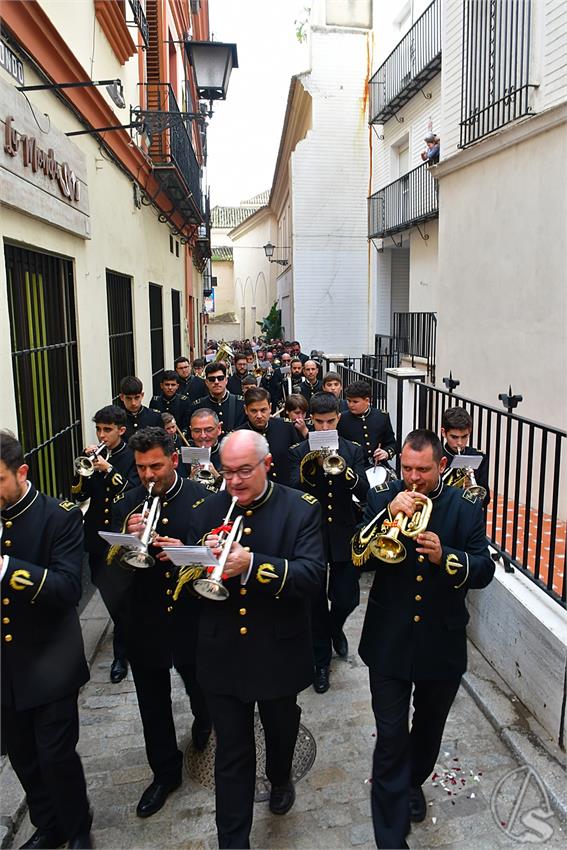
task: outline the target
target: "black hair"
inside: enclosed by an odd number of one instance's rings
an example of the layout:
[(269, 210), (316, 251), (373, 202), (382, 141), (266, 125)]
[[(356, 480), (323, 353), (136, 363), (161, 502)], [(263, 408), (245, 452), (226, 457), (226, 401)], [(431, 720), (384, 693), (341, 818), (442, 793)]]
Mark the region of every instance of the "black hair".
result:
[(243, 352), (238, 352), (235, 354), (234, 361), (235, 363), (240, 360), (246, 360), (246, 354)]
[(332, 381), (336, 381), (343, 383), (341, 376), (336, 372), (329, 372), (323, 376), (322, 382), (323, 386), (328, 382)]
[(188, 363), (190, 362), (188, 358), (185, 356), (178, 356), (174, 361), (174, 366), (177, 366), (178, 364), (187, 362)]
[(7, 430), (2, 430), (0, 433), (0, 459), (6, 466), (10, 472), (15, 473), (25, 462), (22, 446), (13, 433)]
[(245, 406), (257, 402), (266, 401), (270, 404), (271, 398), (270, 393), (265, 388), (256, 386), (257, 387), (251, 387), (245, 392), (244, 401)]
[(127, 424), (127, 418), (126, 411), (122, 408), (115, 405), (107, 405), (96, 412), (91, 420), (96, 424), (100, 424), (115, 425), (119, 427), (126, 426)]
[(256, 378), (253, 374), (249, 373), (242, 378), (241, 384), (243, 388), (246, 384), (250, 387), (254, 386), (257, 387)]
[(133, 395), (137, 395), (143, 392), (143, 386), (142, 382), (138, 377), (132, 376), (126, 376), (121, 380), (120, 387), (120, 394), (128, 396)]
[(152, 426), (140, 430), (133, 434), (128, 443), (131, 450), (135, 452), (145, 453), (152, 449), (161, 447), (166, 456), (171, 456), (176, 450), (174, 442), (172, 438), (162, 427)]
[(345, 395), (347, 399), (352, 398), (371, 398), (371, 387), (369, 383), (365, 381), (355, 381), (348, 386), (345, 390)]
[(285, 411), (288, 412), (296, 410), (301, 410), (305, 413), (307, 413), (309, 406), (305, 396), (299, 393), (293, 393), (288, 396), (285, 403)]
[(309, 406), (311, 414), (320, 414), (339, 413), (339, 401), (333, 393), (325, 392), (317, 392), (311, 398)]
[(192, 364), (193, 368), (200, 368), (205, 366), (205, 362), (206, 362), (204, 358), (198, 358), (194, 360), (193, 360)]
[(227, 368), (226, 364), (222, 361), (217, 362), (209, 362), (205, 368), (205, 377), (208, 377), (211, 373), (215, 373), (221, 371), (226, 378), (227, 372)]
[(422, 451), (429, 446), (432, 448), (433, 458), (438, 465), (443, 455), (443, 449), (441, 441), (437, 435), (433, 431), (426, 429), (417, 429), (407, 434), (405, 439), (402, 448), (407, 445), (415, 451)]
[(452, 429), (463, 430), (467, 430), (471, 431), (473, 423), (471, 415), (469, 413), (464, 407), (457, 406), (448, 408), (444, 412), (442, 418), (441, 427), (446, 431)]
[(179, 385), (179, 377), (175, 371), (176, 370), (163, 370), (160, 377), (160, 384), (169, 381), (176, 381)]

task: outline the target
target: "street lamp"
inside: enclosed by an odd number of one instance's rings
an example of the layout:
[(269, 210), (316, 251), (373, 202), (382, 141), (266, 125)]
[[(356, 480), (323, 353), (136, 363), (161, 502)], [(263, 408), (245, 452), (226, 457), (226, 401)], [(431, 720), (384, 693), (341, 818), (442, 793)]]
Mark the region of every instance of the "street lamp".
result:
[(238, 67), (237, 49), (235, 44), (210, 41), (192, 41), (186, 40), (185, 47), (189, 61), (193, 68), (198, 98), (210, 102), (210, 114), (212, 114), (212, 100), (226, 100), (229, 81), (232, 69)]
[(288, 260), (284, 259), (279, 259), (273, 258), (274, 249), (277, 248), (270, 241), (263, 247), (266, 257), (270, 263), (276, 263), (280, 265), (284, 266), (288, 265)]

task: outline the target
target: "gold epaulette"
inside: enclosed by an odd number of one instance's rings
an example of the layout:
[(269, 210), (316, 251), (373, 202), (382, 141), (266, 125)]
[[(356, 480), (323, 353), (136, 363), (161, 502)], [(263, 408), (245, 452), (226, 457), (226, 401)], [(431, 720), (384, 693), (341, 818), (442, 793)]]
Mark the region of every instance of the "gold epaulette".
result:
[(315, 506), (318, 502), (318, 501), (315, 497), (310, 494), (303, 493), (305, 494), (302, 494), (301, 498), (306, 501), (310, 504)]

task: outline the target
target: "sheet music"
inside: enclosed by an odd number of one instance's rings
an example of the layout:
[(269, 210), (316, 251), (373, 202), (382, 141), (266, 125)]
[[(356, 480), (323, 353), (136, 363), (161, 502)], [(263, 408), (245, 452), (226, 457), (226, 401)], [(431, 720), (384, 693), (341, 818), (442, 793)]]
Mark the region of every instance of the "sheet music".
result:
[(210, 447), (193, 447), (181, 446), (181, 454), (183, 463), (191, 465), (208, 465), (210, 461), (210, 455), (211, 451)]
[(309, 446), (311, 451), (319, 451), (324, 448), (332, 450), (338, 450), (339, 444), (337, 430), (329, 430), (327, 431), (317, 431), (309, 433)]
[(196, 565), (203, 566), (218, 566), (218, 562), (210, 549), (205, 546), (182, 546), (176, 547), (164, 546), (162, 548), (167, 554), (172, 563), (178, 566)]
[(474, 470), (478, 469), (481, 464), (483, 459), (483, 455), (455, 455), (452, 462), (447, 469), (465, 469), (470, 468)]
[(140, 538), (135, 535), (126, 533), (119, 533), (100, 531), (97, 534), (111, 546), (116, 545), (143, 550), (145, 548), (140, 539)]

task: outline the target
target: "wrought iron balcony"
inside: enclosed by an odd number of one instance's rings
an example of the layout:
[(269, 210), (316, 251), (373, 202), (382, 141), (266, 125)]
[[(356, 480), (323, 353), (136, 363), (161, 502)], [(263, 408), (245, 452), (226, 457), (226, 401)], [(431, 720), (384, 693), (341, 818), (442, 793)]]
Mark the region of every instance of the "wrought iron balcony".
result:
[[(154, 174), (174, 204), (176, 209), (185, 219), (188, 224), (202, 224), (204, 220), (203, 204), (201, 188), (201, 170), (195, 154), (190, 134), (187, 128), (187, 120), (182, 117), (172, 89), (169, 84), (147, 84), (147, 108), (149, 112), (163, 113), (167, 121), (161, 122), (164, 128), (153, 134), (149, 152), (154, 168)], [(160, 122), (156, 121), (156, 126), (160, 127)], [(175, 119), (176, 113), (180, 118)]]
[(438, 73), (441, 67), (441, 7), (440, 0), (434, 0), (402, 39), (369, 81), (369, 124), (383, 123), (393, 116), (406, 103), (431, 79)]
[(368, 198), (369, 238), (381, 238), (403, 231), (416, 224), (438, 217), (438, 207), (437, 186), (427, 163), (422, 164), (397, 180), (389, 184)]

